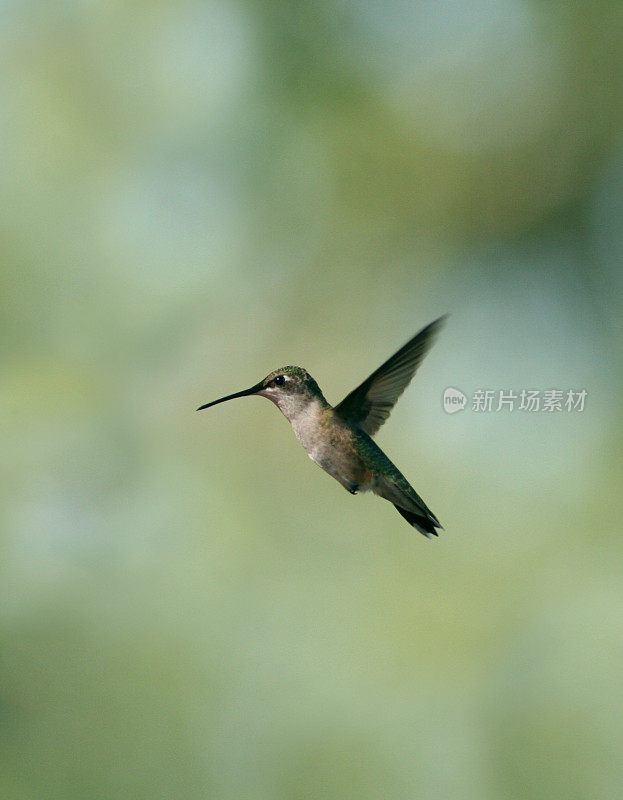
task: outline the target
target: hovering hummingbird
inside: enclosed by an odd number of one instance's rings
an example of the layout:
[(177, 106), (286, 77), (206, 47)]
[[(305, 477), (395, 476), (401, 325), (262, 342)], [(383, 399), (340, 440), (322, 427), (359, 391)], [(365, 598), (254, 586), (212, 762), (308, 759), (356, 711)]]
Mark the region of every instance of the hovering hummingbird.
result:
[(295, 434), (312, 460), (333, 477), (352, 494), (362, 491), (371, 491), (392, 503), (409, 524), (426, 536), (437, 535), (436, 529), (442, 527), (437, 518), (393, 463), (371, 438), (388, 417), (398, 398), (406, 388), (431, 345), (445, 318), (440, 317), (419, 332), (337, 405), (333, 407), (328, 403), (318, 385), (305, 369), (297, 366), (286, 366), (272, 372), (254, 386), (201, 406), (199, 411), (234, 398), (255, 395), (265, 397), (272, 401), (290, 422)]

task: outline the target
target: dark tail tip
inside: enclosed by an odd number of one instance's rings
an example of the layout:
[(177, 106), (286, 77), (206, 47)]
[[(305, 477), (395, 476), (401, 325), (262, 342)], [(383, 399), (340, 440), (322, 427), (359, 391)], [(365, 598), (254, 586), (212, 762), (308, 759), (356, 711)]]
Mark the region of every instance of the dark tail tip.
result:
[(396, 509), (407, 522), (429, 539), (431, 535), (438, 536), (437, 528), (443, 529), (437, 520), (414, 512), (408, 511), (394, 504)]

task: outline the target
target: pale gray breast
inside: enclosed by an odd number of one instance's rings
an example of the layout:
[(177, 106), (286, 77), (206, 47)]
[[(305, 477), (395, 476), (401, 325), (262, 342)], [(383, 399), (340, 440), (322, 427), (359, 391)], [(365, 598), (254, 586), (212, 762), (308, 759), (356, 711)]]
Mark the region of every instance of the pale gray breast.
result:
[(319, 455), (323, 448), (322, 435), (323, 431), (320, 421), (319, 413), (313, 408), (309, 407), (292, 418), (292, 427), (295, 434), (311, 458), (316, 461), (315, 454)]

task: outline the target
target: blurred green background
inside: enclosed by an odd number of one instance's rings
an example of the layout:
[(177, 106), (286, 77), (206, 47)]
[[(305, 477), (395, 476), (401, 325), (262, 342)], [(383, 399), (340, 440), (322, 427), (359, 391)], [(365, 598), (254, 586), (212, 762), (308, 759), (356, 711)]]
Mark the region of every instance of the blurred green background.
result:
[[(0, 796), (9, 800), (221, 799), (612, 798), (623, 796), (622, 363), (623, 221), (623, 6), (619, 0), (559, 2), (473, 0), (365, 2), (4, 2), (0, 2), (0, 214), (2, 266), (0, 626)], [(283, 417), (265, 400), (240, 400), (196, 415), (197, 405), (250, 385), (281, 364), (305, 365), (335, 403), (426, 323), (449, 310), (449, 323), (377, 440), (422, 494), (447, 530), (429, 542), (408, 526), (389, 504), (367, 495), (353, 498), (309, 461)], [(583, 413), (444, 413), (440, 397), (447, 385), (463, 389), (587, 389)]]

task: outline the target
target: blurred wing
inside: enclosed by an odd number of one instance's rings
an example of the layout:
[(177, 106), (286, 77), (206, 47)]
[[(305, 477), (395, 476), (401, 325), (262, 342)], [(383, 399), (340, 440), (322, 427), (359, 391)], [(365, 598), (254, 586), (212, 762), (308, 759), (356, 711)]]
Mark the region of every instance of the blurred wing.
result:
[(433, 342), (445, 319), (445, 315), (426, 326), (335, 407), (335, 411), (344, 419), (356, 424), (370, 436), (374, 435), (379, 428), (388, 417), (394, 405), (413, 377), (419, 365)]

